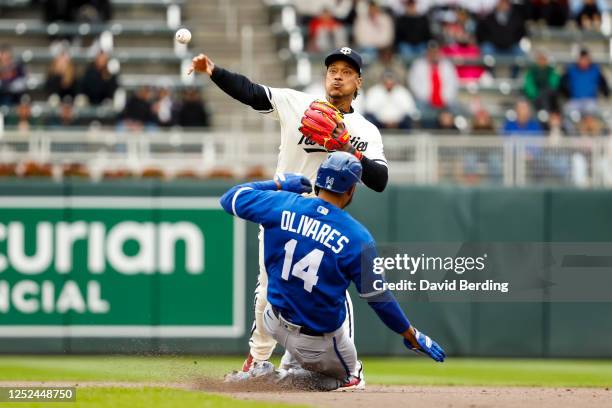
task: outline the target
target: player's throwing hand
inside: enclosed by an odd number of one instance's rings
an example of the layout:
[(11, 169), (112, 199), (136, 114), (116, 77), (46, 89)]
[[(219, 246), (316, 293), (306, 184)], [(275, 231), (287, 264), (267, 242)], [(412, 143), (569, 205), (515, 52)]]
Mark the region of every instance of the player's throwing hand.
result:
[(294, 173), (286, 173), (282, 174), (275, 174), (274, 180), (279, 190), (283, 190), (300, 194), (306, 193), (310, 193), (312, 190), (312, 185), (309, 179), (304, 176), (300, 174)]
[(438, 362), (443, 362), (446, 357), (444, 350), (433, 340), (428, 336), (416, 329), (417, 328), (411, 327), (414, 331), (413, 336), (409, 334), (410, 339), (404, 337), (404, 343), (406, 347), (418, 353), (420, 352), (426, 354), (434, 360)]
[(211, 59), (207, 55), (203, 54), (200, 54), (192, 59), (192, 63), (191, 67), (188, 72), (188, 75), (194, 73), (192, 72), (204, 73), (210, 76), (212, 75), (215, 66)]

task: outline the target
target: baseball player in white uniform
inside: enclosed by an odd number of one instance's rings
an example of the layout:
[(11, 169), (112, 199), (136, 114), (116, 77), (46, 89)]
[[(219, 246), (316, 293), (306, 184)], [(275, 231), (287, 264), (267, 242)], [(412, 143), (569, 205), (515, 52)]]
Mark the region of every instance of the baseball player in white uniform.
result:
[[(338, 111), (338, 116), (329, 128), (325, 126), (329, 120), (320, 109), (325, 110), (320, 97), (285, 88), (272, 88), (252, 82), (244, 76), (219, 67), (206, 55), (201, 54), (193, 58), (190, 72), (204, 73), (210, 76), (212, 81), (230, 96), (260, 112), (280, 121), (281, 134), (278, 163), (276, 170), (277, 174), (290, 173), (301, 173), (314, 183), (319, 167), (331, 150), (342, 150), (354, 155), (363, 167), (362, 182), (371, 189), (382, 193), (388, 181), (388, 170), (380, 132), (374, 125), (352, 109), (351, 104), (361, 87), (362, 60), (359, 54), (347, 46), (331, 52), (325, 59), (326, 72), (325, 79), (326, 94), (323, 103)], [(263, 330), (263, 314), (267, 304), (267, 274), (263, 259), (263, 233), (260, 229), (259, 240), (259, 269), (258, 284), (255, 291), (255, 318), (249, 342), (250, 352), (242, 368), (242, 372), (248, 372), (258, 364), (269, 360), (277, 342)], [(345, 324), (352, 340), (354, 328), (351, 298), (347, 296)], [(287, 353), (283, 358), (281, 368), (287, 368), (293, 361)]]

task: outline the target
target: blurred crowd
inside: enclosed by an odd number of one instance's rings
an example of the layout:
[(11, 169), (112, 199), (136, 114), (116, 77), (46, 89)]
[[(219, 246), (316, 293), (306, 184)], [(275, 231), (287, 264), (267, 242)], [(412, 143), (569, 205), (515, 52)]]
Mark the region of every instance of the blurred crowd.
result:
[[(30, 86), (39, 77), (31, 74), (19, 55), (15, 55), (9, 44), (0, 45), (0, 113), (4, 118), (2, 122), (5, 127), (24, 130), (70, 126), (86, 128), (92, 126), (113, 126), (119, 130), (132, 131), (149, 130), (167, 127), (211, 127), (211, 117), (207, 104), (197, 87), (168, 84), (162, 86), (148, 85), (134, 88), (134, 84), (128, 87), (123, 85), (119, 62), (108, 53), (100, 38), (95, 39), (86, 49), (91, 60), (79, 65), (71, 58), (71, 51), (80, 47), (85, 48), (81, 38), (68, 35), (49, 34), (49, 49), (53, 57), (42, 80), (45, 86)], [(113, 19), (112, 0), (31, 0), (31, 6), (42, 10), (42, 20), (47, 23), (105, 23)], [(142, 79), (136, 83), (148, 83)]]
[(108, 21), (112, 19), (112, 4), (111, 0), (33, 0), (32, 3), (41, 3), (43, 12), (43, 18), (45, 22), (87, 22), (92, 23)]
[[(574, 51), (567, 45), (567, 55), (575, 55), (575, 61), (560, 67), (546, 50), (532, 47), (528, 39), (528, 26), (541, 26), (559, 29), (573, 26), (576, 30), (599, 31), (608, 12), (606, 1), (600, 0), (538, 0), (526, 1), (492, 0), (293, 0), (307, 38), (307, 51), (320, 55), (348, 43), (362, 54), (367, 64), (363, 76), (363, 88), (356, 102), (358, 109), (380, 128), (401, 130), (407, 132), (416, 127), (452, 134), (457, 133), (516, 135), (575, 134), (592, 136), (606, 135), (608, 131), (598, 99), (609, 97), (609, 88), (604, 69), (593, 61), (592, 53), (585, 46)], [(469, 89), (470, 84), (495, 83), (499, 78), (521, 87), (522, 99), (508, 98), (498, 110), (475, 97), (466, 101), (459, 98), (461, 86)], [(521, 59), (531, 60), (530, 65), (521, 68), (517, 62)], [(486, 63), (488, 57), (507, 64)], [(508, 65), (508, 71), (503, 73), (500, 65)]]
[[(119, 130), (140, 131), (172, 126), (189, 127), (209, 127), (211, 123), (209, 111), (197, 87), (189, 87), (176, 92), (167, 87), (142, 86), (130, 94), (118, 93), (121, 84), (118, 63), (112, 60), (106, 52), (98, 51), (84, 67), (77, 67), (67, 49), (60, 49), (48, 67), (44, 84), (45, 110), (35, 107), (27, 88), (28, 73), (24, 64), (14, 57), (9, 45), (0, 45), (0, 109), (13, 109), (17, 115), (7, 115), (3, 125), (7, 127), (16, 127), (21, 130), (67, 126), (88, 127), (94, 125), (116, 125)], [(87, 112), (87, 108), (93, 109), (104, 108), (111, 112), (119, 111), (119, 114), (101, 115), (80, 115), (81, 112)]]

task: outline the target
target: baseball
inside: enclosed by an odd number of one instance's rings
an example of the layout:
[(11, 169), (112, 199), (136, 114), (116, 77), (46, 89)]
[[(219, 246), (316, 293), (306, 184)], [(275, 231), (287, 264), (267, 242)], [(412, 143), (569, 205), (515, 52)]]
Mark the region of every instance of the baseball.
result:
[(192, 36), (190, 31), (189, 30), (185, 28), (181, 28), (176, 32), (175, 37), (176, 41), (177, 41), (182, 44), (186, 44), (190, 42)]

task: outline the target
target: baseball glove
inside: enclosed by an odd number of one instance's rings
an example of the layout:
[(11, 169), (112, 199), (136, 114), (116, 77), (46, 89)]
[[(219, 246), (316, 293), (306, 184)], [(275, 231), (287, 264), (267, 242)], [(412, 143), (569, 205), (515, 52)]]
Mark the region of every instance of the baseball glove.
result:
[(338, 109), (327, 101), (316, 100), (309, 105), (301, 120), (301, 126), (299, 130), (302, 134), (329, 151), (336, 150), (341, 150), (349, 142), (350, 136), (343, 121), (343, 115)]

